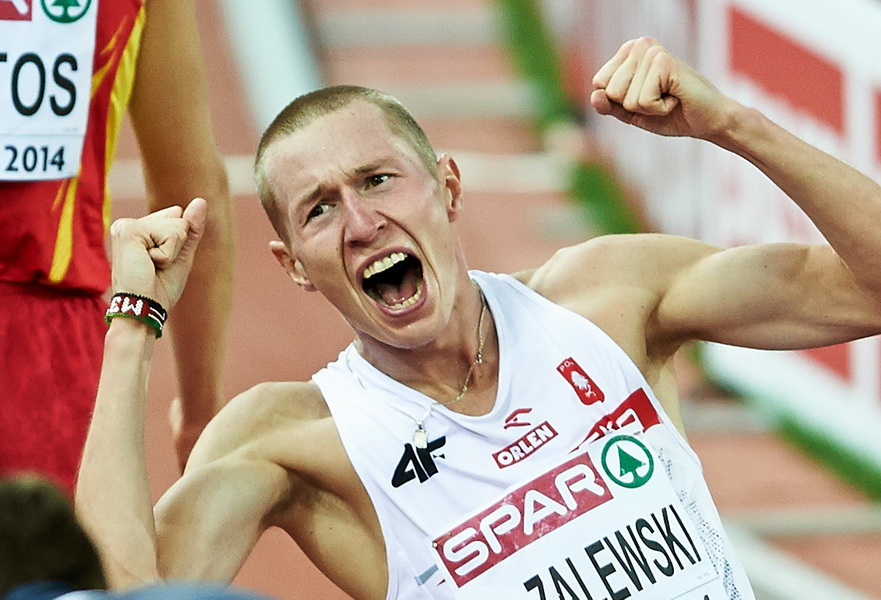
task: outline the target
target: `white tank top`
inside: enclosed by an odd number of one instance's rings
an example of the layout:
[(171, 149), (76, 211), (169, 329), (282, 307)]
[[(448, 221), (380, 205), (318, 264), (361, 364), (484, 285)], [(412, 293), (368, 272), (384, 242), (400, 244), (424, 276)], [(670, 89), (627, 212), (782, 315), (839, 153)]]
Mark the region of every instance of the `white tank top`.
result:
[(388, 598), (523, 598), (632, 598), (636, 600), (755, 600), (745, 574), (734, 555), (702, 476), (699, 460), (677, 431), (638, 369), (615, 342), (588, 320), (545, 299), (510, 276), (471, 271), (471, 277), (483, 292), (495, 323), (499, 345), (498, 395), (492, 412), (478, 417), (459, 414), (436, 404), (425, 422), (429, 443), (423, 450), (413, 445), (416, 426), (434, 400), (378, 371), (350, 345), (335, 361), (314, 375), (334, 418), (349, 457), (373, 502), (384, 535), (389, 571)]

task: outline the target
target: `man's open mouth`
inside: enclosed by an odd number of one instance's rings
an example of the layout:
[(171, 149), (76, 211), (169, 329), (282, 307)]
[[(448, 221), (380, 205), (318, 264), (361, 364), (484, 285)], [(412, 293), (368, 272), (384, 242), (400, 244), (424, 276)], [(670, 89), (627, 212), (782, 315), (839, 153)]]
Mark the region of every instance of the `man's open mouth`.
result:
[(365, 269), (362, 278), (362, 287), (367, 294), (381, 305), (394, 310), (404, 309), (415, 304), (421, 297), (423, 284), (422, 280), (423, 272), (421, 262), (418, 258), (403, 252), (394, 252), (386, 257), (376, 260)]

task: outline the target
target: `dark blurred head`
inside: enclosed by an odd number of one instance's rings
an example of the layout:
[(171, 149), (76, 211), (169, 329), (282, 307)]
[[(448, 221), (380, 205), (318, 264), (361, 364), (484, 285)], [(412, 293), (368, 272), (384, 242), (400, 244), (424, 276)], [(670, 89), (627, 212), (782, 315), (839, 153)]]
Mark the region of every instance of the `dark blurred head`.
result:
[(0, 480), (0, 598), (18, 585), (40, 581), (56, 581), (65, 583), (74, 590), (106, 589), (106, 582), (97, 551), (87, 535), (78, 523), (68, 499), (56, 486), (37, 476), (19, 476)]

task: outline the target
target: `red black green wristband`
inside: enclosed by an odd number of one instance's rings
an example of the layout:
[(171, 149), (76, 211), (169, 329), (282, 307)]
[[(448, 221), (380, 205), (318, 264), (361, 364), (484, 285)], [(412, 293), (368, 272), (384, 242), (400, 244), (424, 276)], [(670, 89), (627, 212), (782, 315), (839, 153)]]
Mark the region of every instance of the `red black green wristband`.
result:
[(155, 330), (157, 338), (161, 337), (163, 328), (167, 317), (167, 311), (156, 301), (150, 298), (129, 293), (121, 292), (113, 295), (105, 315), (105, 320), (109, 326), (113, 318), (122, 317), (135, 319), (147, 324)]

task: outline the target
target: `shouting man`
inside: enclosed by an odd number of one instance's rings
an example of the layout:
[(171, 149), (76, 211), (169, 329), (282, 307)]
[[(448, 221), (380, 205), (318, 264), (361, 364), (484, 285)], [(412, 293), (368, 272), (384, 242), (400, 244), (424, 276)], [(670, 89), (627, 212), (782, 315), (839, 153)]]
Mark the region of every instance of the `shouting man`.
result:
[(114, 224), (114, 289), (121, 294), (112, 309), (98, 403), (80, 476), (77, 508), (101, 544), (114, 585), (167, 577), (230, 580), (266, 527), (282, 527), (330, 579), (354, 598), (609, 598), (727, 600), (754, 598), (681, 427), (671, 359), (685, 341), (696, 339), (770, 349), (803, 348), (841, 342), (881, 332), (881, 241), (873, 228), (881, 219), (881, 188), (863, 175), (787, 133), (758, 112), (729, 99), (652, 39), (628, 41), (594, 77), (593, 108), (656, 134), (698, 137), (738, 154), (759, 168), (795, 201), (827, 237), (829, 245), (776, 244), (722, 250), (699, 241), (663, 235), (605, 236), (561, 251), (537, 269), (506, 275), (468, 271), (454, 225), (463, 207), (459, 169), (450, 155), (436, 156), (421, 129), (395, 99), (364, 88), (334, 87), (309, 94), (288, 105), (263, 136), (255, 163), (260, 198), (280, 238), (270, 249), (299, 287), (324, 294), (354, 329), (355, 341), (309, 382), (260, 384), (231, 402), (202, 434), (183, 476), (152, 510), (146, 484), (142, 437), (147, 369), (161, 323), (144, 316), (140, 306), (171, 307), (180, 295), (205, 220), (205, 201)]

